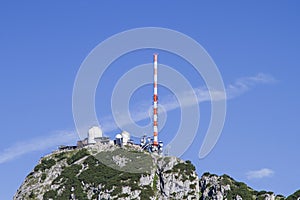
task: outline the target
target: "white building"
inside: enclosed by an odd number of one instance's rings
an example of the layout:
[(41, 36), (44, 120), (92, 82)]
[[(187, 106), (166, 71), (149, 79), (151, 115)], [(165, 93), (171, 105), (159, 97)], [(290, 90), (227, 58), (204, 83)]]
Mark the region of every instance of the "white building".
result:
[(121, 146), (123, 145), (123, 139), (121, 134), (117, 134), (115, 138), (116, 144), (116, 145)]
[(123, 139), (122, 142), (123, 140), (123, 145), (127, 145), (127, 144), (130, 140), (130, 134), (128, 132), (124, 131), (121, 133)]
[(104, 137), (101, 135), (103, 135), (102, 131), (99, 127), (95, 126), (91, 127), (88, 131), (88, 144), (95, 144), (96, 142), (96, 140), (95, 139)]

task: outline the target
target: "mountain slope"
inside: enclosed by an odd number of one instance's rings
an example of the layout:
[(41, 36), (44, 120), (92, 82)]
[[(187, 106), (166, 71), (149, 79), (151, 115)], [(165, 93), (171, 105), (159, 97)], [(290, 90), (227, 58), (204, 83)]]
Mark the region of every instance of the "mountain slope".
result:
[(196, 173), (195, 168), (190, 161), (183, 161), (175, 157), (162, 157), (142, 151), (136, 146), (128, 146), (121, 148), (111, 145), (96, 144), (80, 149), (60, 151), (56, 151), (42, 158), (34, 169), (26, 178), (14, 197), (15, 200), (38, 199), (77, 199), (81, 200), (90, 199), (190, 199), (217, 200), (253, 200), (300, 200), (300, 190), (286, 198), (281, 195), (276, 195), (272, 192), (260, 191), (256, 191), (241, 182), (236, 181), (227, 175), (218, 176), (210, 173), (205, 173), (199, 178)]
[(26, 178), (24, 182), (15, 195), (14, 199), (78, 199), (82, 200), (87, 199), (168, 199), (184, 199), (189, 197), (189, 199), (199, 199), (199, 189), (198, 178), (194, 167), (189, 161), (185, 162), (175, 157), (159, 157), (140, 150), (133, 146), (123, 148), (107, 145), (93, 145), (82, 149), (59, 152), (55, 152), (42, 158), (39, 163), (34, 169)]

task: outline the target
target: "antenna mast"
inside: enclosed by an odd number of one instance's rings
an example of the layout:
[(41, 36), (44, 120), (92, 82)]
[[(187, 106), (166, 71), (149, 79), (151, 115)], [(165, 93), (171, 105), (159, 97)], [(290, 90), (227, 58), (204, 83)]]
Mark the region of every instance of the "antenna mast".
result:
[(158, 54), (154, 54), (154, 83), (153, 87), (154, 85), (153, 106), (153, 135), (154, 135), (153, 140), (153, 144), (157, 149), (158, 145), (158, 122), (157, 124), (158, 118), (158, 101), (157, 84), (157, 66), (158, 66), (157, 62), (158, 58)]

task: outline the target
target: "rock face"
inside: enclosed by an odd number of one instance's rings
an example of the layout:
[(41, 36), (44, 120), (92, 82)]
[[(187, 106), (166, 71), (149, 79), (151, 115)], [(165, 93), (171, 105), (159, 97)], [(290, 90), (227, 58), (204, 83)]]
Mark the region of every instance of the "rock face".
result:
[(227, 175), (218, 176), (210, 173), (205, 173), (199, 178), (196, 173), (195, 168), (190, 161), (184, 161), (174, 157), (162, 157), (142, 151), (137, 146), (129, 146), (121, 148), (111, 145), (98, 144), (85, 147), (81, 149), (57, 151), (42, 158), (32, 172), (28, 175), (23, 183), (14, 196), (14, 200), (38, 199), (53, 200), (57, 199), (62, 200), (68, 199), (77, 200), (96, 199), (94, 200), (111, 199), (154, 199), (164, 200), (171, 199), (190, 199), (213, 200), (300, 200), (300, 190), (286, 198), (281, 195), (276, 195), (272, 192), (261, 191), (259, 192), (252, 189), (242, 182), (238, 182)]
[(174, 157), (162, 157), (145, 152), (134, 146), (130, 146), (122, 148), (111, 145), (96, 144), (80, 149), (54, 152), (42, 158), (34, 169), (26, 178), (14, 197), (15, 200), (36, 199), (76, 199), (80, 200), (89, 199), (179, 199), (199, 199), (199, 179), (195, 171), (195, 168), (190, 161), (183, 161)]
[(157, 161), (157, 168), (156, 173), (159, 178), (159, 189), (163, 199), (199, 199), (199, 190), (198, 177), (195, 171), (195, 167), (188, 161), (184, 162), (175, 157), (167, 157), (163, 158), (159, 158)]
[(200, 187), (201, 195), (200, 199), (207, 200), (296, 200), (300, 199), (300, 190), (290, 196), (286, 198), (281, 195), (276, 195), (272, 192), (262, 191), (256, 191), (249, 187), (244, 183), (236, 181), (227, 175), (218, 176), (213, 174), (208, 173), (204, 173), (200, 179), (199, 182)]

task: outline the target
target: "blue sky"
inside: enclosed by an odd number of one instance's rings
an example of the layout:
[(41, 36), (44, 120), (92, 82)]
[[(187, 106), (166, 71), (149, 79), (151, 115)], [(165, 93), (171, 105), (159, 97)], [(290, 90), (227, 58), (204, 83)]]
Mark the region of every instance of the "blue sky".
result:
[[(200, 2), (192, 1), (188, 3), (151, 1), (147, 2), (134, 1), (130, 3), (89, 1), (40, 2), (36, 1), (24, 2), (0, 2), (0, 87), (1, 95), (0, 114), (2, 142), (0, 144), (0, 199), (11, 199), (13, 195), (24, 179), (37, 163), (40, 157), (51, 152), (60, 144), (71, 144), (79, 138), (74, 132), (75, 128), (72, 113), (72, 91), (76, 74), (82, 62), (92, 49), (102, 41), (115, 34), (133, 28), (153, 26), (167, 28), (179, 31), (191, 37), (203, 46), (213, 59), (218, 67), (230, 97), (227, 102), (227, 114), (224, 129), (216, 146), (208, 156), (200, 161), (197, 155), (210, 119), (210, 103), (204, 100), (199, 103), (201, 110), (200, 130), (191, 146), (181, 158), (192, 160), (200, 174), (207, 171), (221, 175), (225, 173), (241, 181), (258, 190), (271, 190), (277, 193), (287, 195), (300, 188), (298, 177), (300, 176), (298, 146), (300, 125), (298, 121), (300, 112), (299, 93), (299, 65), (298, 61), (300, 49), (299, 6), (298, 1), (254, 1), (242, 2), (236, 1), (224, 2)], [(97, 114), (100, 120), (109, 115), (110, 92), (115, 80), (133, 66), (151, 62), (154, 49), (131, 53), (122, 57), (113, 64), (98, 87), (96, 97)], [(182, 70), (181, 66), (189, 66), (182, 59), (165, 52), (160, 52), (160, 63), (169, 65), (180, 71), (191, 83), (195, 89), (205, 86), (201, 78), (194, 75), (192, 70), (187, 67)], [(167, 141), (172, 137), (166, 133), (176, 130), (180, 114), (179, 108), (168, 112), (168, 121), (161, 137)], [(151, 103), (151, 99), (146, 98), (152, 86), (144, 86), (133, 94), (131, 105), (145, 101)], [(161, 97), (170, 95), (168, 89), (160, 87)], [(118, 68), (119, 64), (125, 65), (122, 69)], [(129, 109), (134, 113), (134, 105)], [(112, 130), (108, 135), (115, 135)]]

